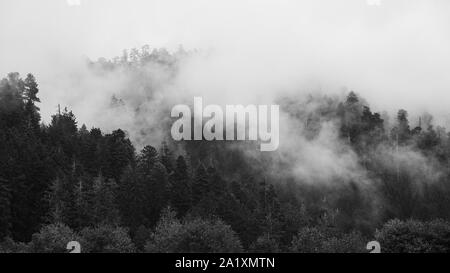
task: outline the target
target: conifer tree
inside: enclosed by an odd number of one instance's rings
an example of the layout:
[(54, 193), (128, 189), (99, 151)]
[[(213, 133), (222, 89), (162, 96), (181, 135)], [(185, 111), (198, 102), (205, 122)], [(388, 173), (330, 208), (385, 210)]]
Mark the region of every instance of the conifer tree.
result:
[(191, 189), (191, 184), (188, 173), (186, 161), (182, 155), (177, 158), (175, 171), (171, 178), (171, 203), (173, 207), (181, 217), (185, 215), (189, 209), (191, 205), (191, 200), (192, 196)]
[(9, 185), (8, 181), (0, 177), (0, 216), (1, 214), (0, 221), (0, 241), (1, 241), (6, 237), (10, 235), (11, 221), (10, 198), (11, 198), (10, 193)]

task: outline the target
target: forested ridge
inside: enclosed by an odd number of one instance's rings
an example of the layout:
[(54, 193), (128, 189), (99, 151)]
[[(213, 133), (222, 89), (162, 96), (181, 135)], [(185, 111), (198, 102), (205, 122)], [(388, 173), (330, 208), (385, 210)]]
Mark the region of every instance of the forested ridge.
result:
[[(422, 117), (415, 127), (408, 119), (408, 113), (403, 109), (389, 122), (378, 113), (372, 112), (368, 104), (353, 91), (342, 99), (333, 96), (311, 95), (307, 98), (281, 97), (277, 101), (284, 112), (299, 124), (306, 140), (314, 142), (327, 123), (335, 124), (342, 148), (350, 150), (357, 158), (363, 181), (350, 177), (321, 183), (306, 182), (287, 171), (289, 160), (284, 161), (260, 152), (247, 153), (255, 144), (251, 142), (238, 143), (199, 141), (173, 142), (168, 129), (162, 133), (165, 137), (158, 146), (143, 145), (142, 149), (136, 149), (127, 132), (119, 128), (111, 132), (78, 124), (75, 113), (64, 107), (55, 113), (48, 124), (41, 122), (39, 91), (38, 82), (31, 73), (23, 77), (17, 73), (9, 73), (0, 83), (0, 252), (66, 252), (66, 243), (74, 239), (81, 243), (83, 252), (365, 252), (366, 242), (376, 239), (381, 243), (383, 252), (450, 252), (450, 136), (443, 127), (435, 126), (429, 116)], [(163, 64), (172, 73), (176, 73), (177, 56), (161, 51), (136, 51), (110, 61), (103, 59), (89, 64), (98, 74), (125, 67), (131, 69), (151, 63)], [(112, 97), (112, 105), (127, 103), (120, 98)], [(305, 112), (312, 104), (315, 110)]]

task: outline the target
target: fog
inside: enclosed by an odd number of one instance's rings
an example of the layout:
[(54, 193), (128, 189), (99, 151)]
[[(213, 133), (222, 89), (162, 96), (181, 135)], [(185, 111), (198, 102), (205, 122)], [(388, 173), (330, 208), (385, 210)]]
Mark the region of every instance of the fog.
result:
[[(92, 185), (103, 184), (103, 174), (115, 177), (104, 181), (119, 186), (118, 200), (134, 204), (146, 199), (145, 206), (135, 205), (138, 214), (157, 214), (153, 207), (184, 195), (189, 199), (194, 187), (210, 188), (209, 183), (219, 182), (220, 190), (229, 191), (242, 207), (230, 203), (230, 211), (237, 211), (239, 226), (241, 217), (259, 225), (259, 205), (272, 230), (272, 211), (278, 210), (273, 201), (266, 203), (266, 192), (272, 197), (272, 188), (280, 195), (283, 228), (313, 221), (328, 227), (336, 215), (342, 218), (341, 225), (359, 230), (374, 229), (389, 218), (449, 219), (448, 209), (450, 144), (450, 0), (379, 0), (381, 5), (374, 5), (375, 0), (42, 0), (0, 0), (0, 79), (11, 72), (35, 74), (40, 89), (38, 106), (44, 126), (39, 131), (35, 118), (34, 97), (24, 104), (20, 96), (10, 96), (10, 90), (21, 91), (16, 80), (13, 89), (4, 81), (0, 87), (0, 106), (25, 105), (16, 117), (3, 110), (1, 124), (6, 128), (0, 136), (4, 143), (7, 181), (43, 184), (47, 174), (36, 175), (38, 170), (50, 170), (55, 162), (65, 161), (54, 170), (57, 185), (67, 186), (74, 181), (80, 184), (76, 208), (84, 211), (85, 207), (78, 204), (83, 182), (91, 183), (90, 176), (99, 174)], [(225, 105), (280, 105), (279, 120), (271, 120), (271, 128), (279, 128), (279, 144), (275, 151), (261, 151), (261, 141), (175, 141), (170, 129), (176, 119), (171, 117), (171, 108), (186, 103), (193, 111), (194, 97), (202, 97), (203, 106), (218, 105), (225, 109)], [(57, 117), (53, 125), (48, 126), (60, 107), (73, 111), (78, 127), (100, 128), (104, 137), (79, 129), (77, 135)], [(175, 160), (181, 154), (186, 161), (188, 174), (177, 177), (184, 172), (183, 164)], [(396, 116), (399, 109), (408, 110), (407, 120)], [(133, 146), (122, 140), (122, 132), (107, 135), (120, 128)], [(207, 167), (207, 186), (199, 167)], [(136, 193), (142, 189), (152, 191), (147, 202), (147, 193)], [(241, 189), (250, 192), (241, 200)], [(253, 226), (245, 224), (245, 230), (253, 232)], [(28, 184), (17, 184), (18, 192)], [(143, 147), (152, 145), (159, 153)], [(123, 57), (123, 50), (134, 52)], [(18, 213), (23, 218), (33, 213)], [(26, 152), (30, 160), (21, 159)], [(6, 127), (17, 121), (19, 126)], [(17, 176), (23, 169), (26, 176)], [(198, 208), (190, 206), (194, 214)], [(267, 187), (266, 181), (276, 187)]]
[(90, 114), (92, 105), (86, 102), (84, 78), (78, 75), (84, 66), (84, 57), (94, 58), (119, 56), (123, 49), (149, 44), (153, 48), (165, 47), (173, 51), (180, 45), (187, 49), (196, 49), (210, 52), (210, 58), (191, 62), (182, 72), (183, 87), (196, 93), (221, 95), (231, 100), (254, 102), (262, 94), (269, 97), (283, 90), (310, 92), (317, 89), (326, 92), (336, 92), (344, 88), (355, 90), (368, 100), (374, 109), (393, 111), (402, 107), (414, 113), (430, 112), (442, 123), (447, 123), (450, 80), (449, 74), (450, 68), (450, 2), (443, 0), (422, 1), (418, 0), (400, 0), (382, 1), (380, 6), (369, 5), (363, 0), (333, 1), (329, 0), (299, 1), (215, 1), (207, 0), (179, 1), (172, 0), (156, 1), (81, 0), (79, 5), (70, 5), (64, 0), (29, 1), (25, 0), (2, 0), (0, 4), (0, 75), (13, 71), (35, 73), (40, 83), (43, 119), (48, 120), (58, 104), (70, 106), (78, 115), (80, 122), (92, 125)]

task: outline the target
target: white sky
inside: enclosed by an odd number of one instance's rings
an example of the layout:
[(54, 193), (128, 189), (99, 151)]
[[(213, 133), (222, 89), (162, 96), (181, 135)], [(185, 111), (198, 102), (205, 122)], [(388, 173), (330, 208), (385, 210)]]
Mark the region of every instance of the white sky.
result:
[[(177, 48), (181, 43), (185, 48), (214, 49), (222, 63), (211, 66), (221, 75), (232, 74), (237, 81), (236, 88), (258, 88), (251, 81), (280, 88), (289, 88), (312, 78), (331, 89), (345, 86), (363, 94), (376, 110), (405, 108), (416, 112), (427, 110), (442, 119), (446, 119), (450, 104), (450, 0), (381, 0), (381, 6), (368, 6), (366, 0), (272, 0), (81, 0), (80, 6), (69, 6), (66, 0), (0, 0), (0, 77), (11, 71), (35, 73), (40, 84), (44, 115), (53, 111), (57, 102), (64, 104), (64, 92), (54, 89), (52, 83), (55, 78), (76, 69), (83, 55), (95, 59), (102, 56), (109, 57), (121, 54), (122, 49), (143, 46)], [(214, 77), (218, 83), (227, 77)]]

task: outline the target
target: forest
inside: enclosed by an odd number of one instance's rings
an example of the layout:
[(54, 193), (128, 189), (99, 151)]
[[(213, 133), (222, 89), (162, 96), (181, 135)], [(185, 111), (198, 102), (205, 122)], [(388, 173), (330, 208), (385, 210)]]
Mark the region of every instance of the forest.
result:
[[(311, 144), (323, 139), (323, 132), (330, 129), (338, 136), (332, 139), (340, 158), (333, 158), (337, 167), (353, 161), (355, 167), (351, 175), (333, 174), (329, 176), (302, 176), (292, 171), (296, 145), (292, 142), (292, 153), (260, 152), (253, 142), (173, 141), (170, 137), (170, 124), (162, 118), (157, 130), (163, 137), (157, 146), (146, 143), (146, 131), (139, 138), (139, 143), (131, 140), (130, 132), (122, 128), (109, 131), (101, 131), (102, 123), (90, 128), (77, 122), (76, 113), (65, 107), (59, 108), (48, 123), (41, 121), (39, 91), (38, 80), (31, 74), (9, 73), (0, 82), (0, 252), (67, 252), (66, 245), (71, 240), (80, 241), (82, 252), (253, 252), (340, 253), (367, 252), (366, 243), (373, 240), (380, 242), (382, 252), (450, 252), (450, 135), (443, 127), (435, 125), (430, 114), (410, 122), (407, 110), (401, 109), (392, 119), (382, 113), (372, 112), (368, 103), (354, 91), (348, 92), (345, 97), (312, 94), (307, 96), (281, 96), (277, 99), (280, 109), (299, 130), (292, 133), (294, 138)], [(164, 67), (168, 75), (176, 75), (178, 62), (185, 54), (173, 54), (166, 51), (143, 48), (110, 60), (88, 61), (87, 66), (93, 73), (104, 74), (116, 71), (129, 73), (138, 77), (150, 65)], [(112, 96), (111, 107), (129, 103), (125, 97)], [(316, 153), (301, 155), (314, 160)], [(317, 171), (327, 173), (327, 164)]]

